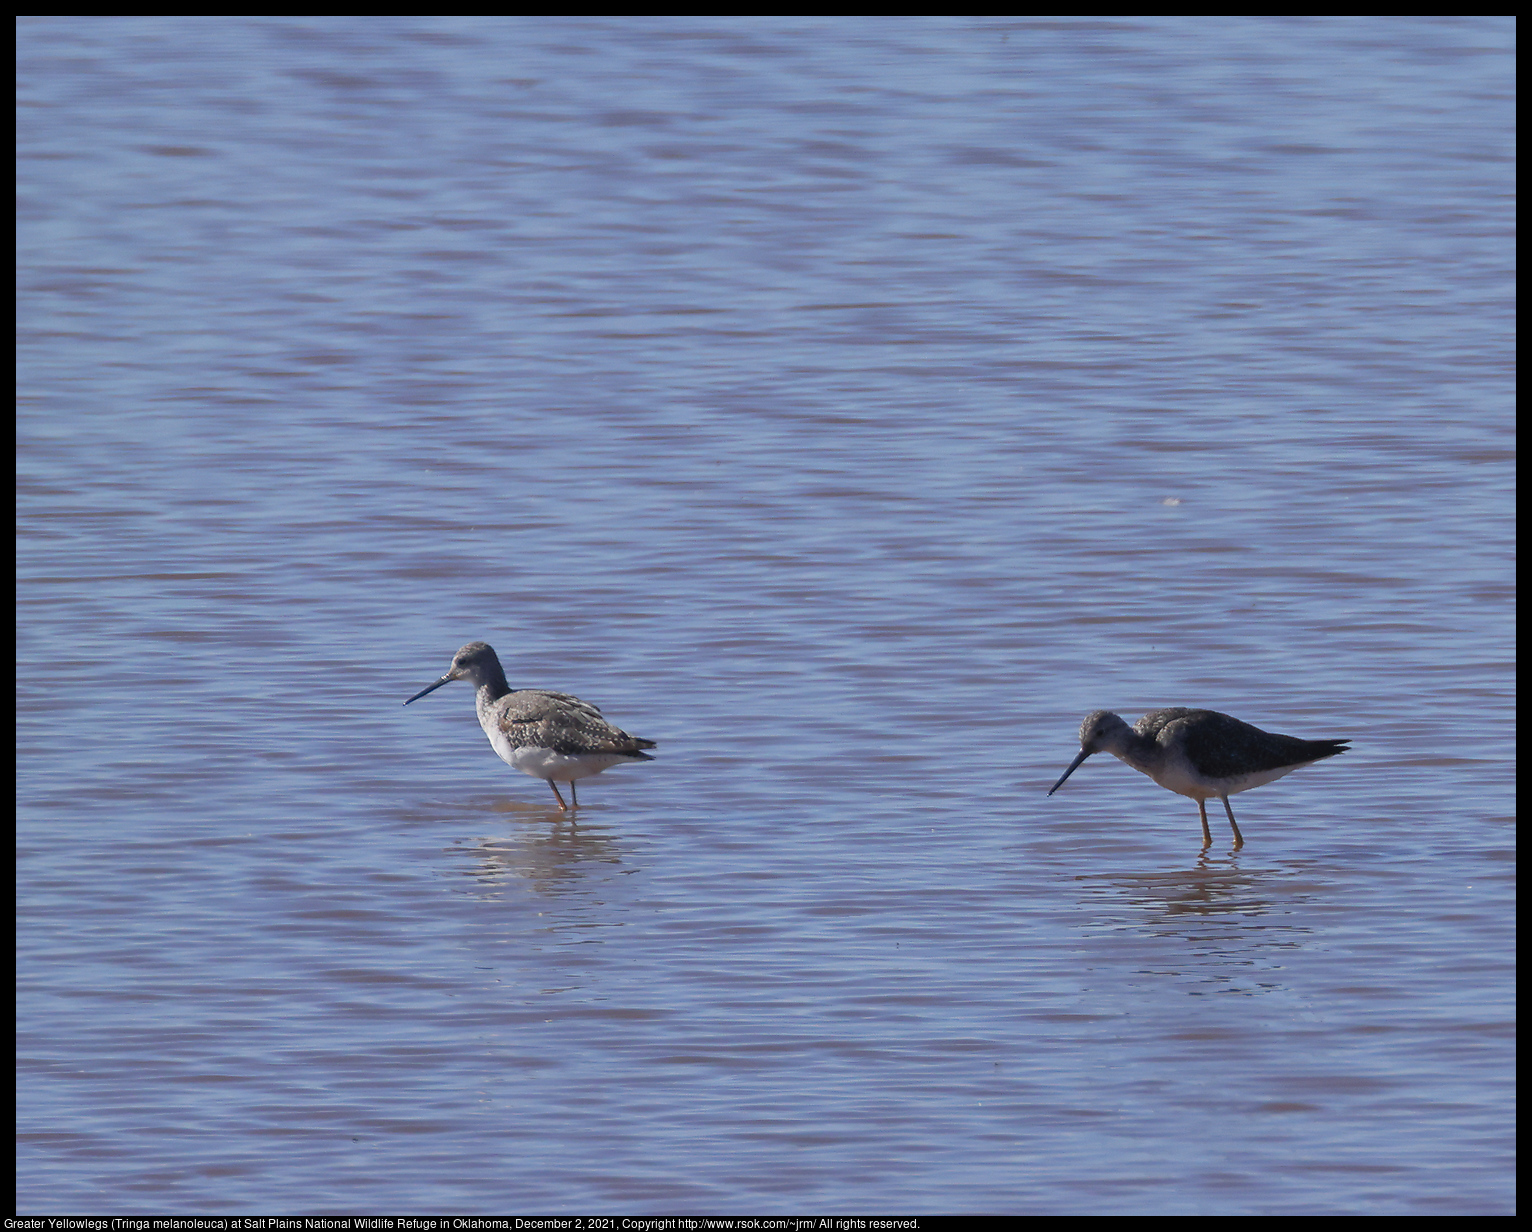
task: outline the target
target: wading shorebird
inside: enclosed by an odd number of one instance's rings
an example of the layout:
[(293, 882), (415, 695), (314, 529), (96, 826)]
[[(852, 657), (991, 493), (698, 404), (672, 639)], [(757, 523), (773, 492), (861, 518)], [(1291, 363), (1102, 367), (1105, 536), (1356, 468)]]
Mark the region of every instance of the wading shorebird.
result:
[(1271, 733), (1217, 711), (1176, 707), (1150, 711), (1131, 727), (1119, 715), (1102, 709), (1087, 715), (1080, 730), (1081, 752), (1047, 794), (1051, 796), (1089, 755), (1106, 750), (1169, 790), (1197, 800), (1206, 848), (1212, 844), (1205, 808), (1206, 798), (1221, 798), (1233, 830), (1236, 849), (1244, 844), (1227, 796), (1269, 783), (1313, 762), (1348, 751), (1349, 740), (1309, 740)]
[(574, 807), (579, 807), (574, 782), (619, 764), (654, 759), (641, 750), (654, 747), (656, 742), (631, 736), (606, 721), (597, 707), (566, 693), (532, 689), (511, 690), (494, 649), (484, 642), (471, 642), (457, 651), (445, 676), (405, 701), (404, 706), (455, 680), (466, 680), (476, 687), (476, 711), (481, 726), (498, 756), (511, 767), (549, 782), (562, 811), (568, 808), (557, 786), (558, 780), (568, 782)]

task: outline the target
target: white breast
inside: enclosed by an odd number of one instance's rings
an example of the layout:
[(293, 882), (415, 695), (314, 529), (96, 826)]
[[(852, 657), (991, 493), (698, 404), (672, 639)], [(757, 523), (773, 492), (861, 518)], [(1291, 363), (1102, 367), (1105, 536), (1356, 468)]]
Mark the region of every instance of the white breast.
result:
[(513, 745), (505, 733), (493, 725), (486, 725), (485, 731), (496, 754), (510, 766), (530, 776), (546, 780), (571, 781), (597, 774), (612, 766), (637, 759), (619, 753), (590, 753), (564, 754), (544, 747)]
[(1145, 770), (1155, 782), (1169, 790), (1195, 800), (1203, 801), (1210, 798), (1234, 794), (1260, 786), (1280, 778), (1309, 763), (1301, 763), (1269, 770), (1215, 779), (1205, 778), (1196, 774), (1184, 756), (1167, 756), (1160, 767), (1153, 771)]

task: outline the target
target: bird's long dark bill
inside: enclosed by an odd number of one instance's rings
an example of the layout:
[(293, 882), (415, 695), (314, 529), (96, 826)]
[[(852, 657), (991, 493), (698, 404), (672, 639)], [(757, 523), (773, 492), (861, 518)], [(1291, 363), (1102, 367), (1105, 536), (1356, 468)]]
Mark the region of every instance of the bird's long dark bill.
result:
[(1094, 750), (1083, 750), (1072, 763), (1046, 795), (1050, 796), (1057, 791), (1074, 771)]
[(446, 675), (431, 685), (422, 690), (403, 703), (407, 705), (414, 701), (426, 695), (445, 684), (450, 682), (455, 678), (450, 675)]

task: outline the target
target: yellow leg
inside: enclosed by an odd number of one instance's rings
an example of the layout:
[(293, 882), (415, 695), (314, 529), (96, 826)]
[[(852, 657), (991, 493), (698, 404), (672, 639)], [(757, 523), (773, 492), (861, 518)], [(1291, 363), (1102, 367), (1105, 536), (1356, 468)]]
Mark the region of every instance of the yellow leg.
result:
[(1204, 848), (1210, 847), (1212, 843), (1211, 835), (1206, 816), (1204, 800), (1199, 799), (1197, 802), (1199, 809), (1199, 814), (1204, 834)]
[(1230, 806), (1227, 796), (1221, 797), (1232, 828), (1235, 840), (1234, 846), (1237, 850), (1245, 844), (1236, 822)]

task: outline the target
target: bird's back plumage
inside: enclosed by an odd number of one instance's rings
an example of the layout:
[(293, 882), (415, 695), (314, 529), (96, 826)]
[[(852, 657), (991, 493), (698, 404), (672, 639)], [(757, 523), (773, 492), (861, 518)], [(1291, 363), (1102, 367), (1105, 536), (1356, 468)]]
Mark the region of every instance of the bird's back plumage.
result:
[(566, 693), (547, 690), (524, 689), (513, 691), (488, 704), (494, 725), (513, 747), (539, 747), (568, 755), (590, 753), (622, 755), (637, 760), (653, 760), (652, 756), (641, 750), (655, 747), (655, 742), (630, 735), (605, 720), (598, 707)]

